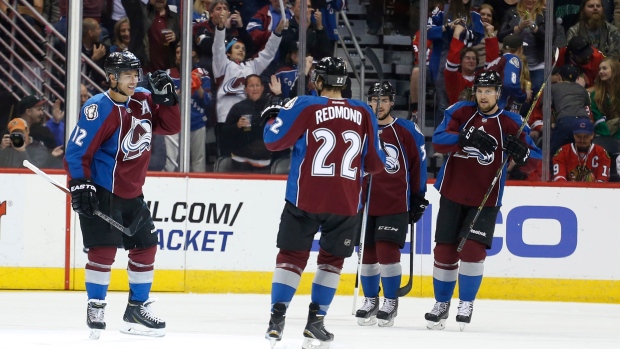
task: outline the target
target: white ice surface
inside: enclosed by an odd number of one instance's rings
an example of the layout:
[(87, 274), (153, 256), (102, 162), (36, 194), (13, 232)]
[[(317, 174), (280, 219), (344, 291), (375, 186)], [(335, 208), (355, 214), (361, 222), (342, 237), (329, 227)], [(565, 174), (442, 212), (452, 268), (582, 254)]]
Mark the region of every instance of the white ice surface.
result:
[[(148, 338), (121, 334), (119, 330), (126, 302), (126, 293), (109, 293), (106, 314), (107, 330), (103, 332), (99, 340), (90, 340), (85, 322), (86, 310), (86, 296), (84, 292), (45, 292), (1, 291), (0, 296), (0, 348), (43, 348), (86, 349), (95, 348), (128, 349), (250, 348), (269, 349), (269, 342), (263, 338), (268, 322), (270, 297), (266, 295), (241, 295), (158, 293), (152, 294), (159, 299), (153, 306), (155, 313), (167, 321), (167, 335), (162, 338)], [(452, 304), (451, 313), (445, 331), (427, 331), (423, 314), (432, 308), (435, 300), (406, 297), (400, 300), (399, 313), (392, 328), (359, 327), (351, 314), (352, 296), (337, 296), (333, 302), (326, 320), (326, 328), (336, 336), (331, 349), (357, 348), (362, 349), (424, 348), (473, 349), (493, 348), (502, 349), (556, 348), (560, 349), (583, 348), (620, 348), (620, 305), (601, 304), (476, 300), (472, 322), (462, 333), (454, 319), (458, 301)], [(288, 310), (283, 340), (276, 345), (277, 349), (300, 349), (309, 300), (309, 295), (297, 295)]]

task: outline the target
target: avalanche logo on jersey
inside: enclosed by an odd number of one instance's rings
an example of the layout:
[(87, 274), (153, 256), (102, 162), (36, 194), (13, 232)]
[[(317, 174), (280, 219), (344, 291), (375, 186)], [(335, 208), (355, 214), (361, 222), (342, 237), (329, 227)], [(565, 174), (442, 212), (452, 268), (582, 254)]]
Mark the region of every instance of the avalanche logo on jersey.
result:
[(400, 168), (399, 155), (399, 151), (398, 147), (388, 143), (384, 143), (384, 147), (386, 155), (386, 163), (385, 168), (386, 172), (390, 174), (394, 174), (398, 172)]
[(234, 78), (230, 79), (223, 83), (222, 88), (223, 91), (225, 95), (240, 95), (246, 93), (244, 92), (245, 82), (245, 78), (241, 77), (237, 77), (239, 78)]
[(152, 125), (150, 120), (146, 119), (137, 119), (133, 116), (131, 128), (122, 140), (121, 147), (122, 152), (125, 154), (124, 161), (130, 160), (139, 157), (146, 150), (150, 150), (150, 146), (152, 137)]

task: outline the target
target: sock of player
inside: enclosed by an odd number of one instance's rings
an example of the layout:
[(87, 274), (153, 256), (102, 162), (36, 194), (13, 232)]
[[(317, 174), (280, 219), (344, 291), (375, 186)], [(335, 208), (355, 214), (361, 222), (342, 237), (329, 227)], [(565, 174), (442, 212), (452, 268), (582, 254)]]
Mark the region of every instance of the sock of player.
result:
[(287, 307), (292, 299), (298, 287), (301, 276), (305, 268), (309, 255), (309, 251), (290, 251), (281, 249), (276, 258), (276, 266), (272, 280), (271, 303), (272, 307), (274, 303), (284, 303)]
[(483, 261), (479, 262), (464, 262), (462, 261), (460, 265), (458, 276), (459, 292), (459, 299), (463, 301), (474, 301), (482, 282), (484, 266)]
[(318, 315), (326, 315), (328, 309), (334, 297), (337, 287), (339, 283), (340, 275), (344, 262), (344, 257), (335, 256), (327, 252), (321, 248), (317, 260), (317, 270), (312, 285), (312, 290), (311, 299), (313, 303), (319, 304), (320, 308)]
[(133, 249), (129, 250), (129, 258), (127, 271), (128, 273), (130, 292), (130, 299), (134, 301), (143, 302), (148, 300), (154, 276), (154, 260), (157, 246), (153, 246), (145, 249)]
[(374, 297), (378, 296), (379, 292), (380, 278), (381, 269), (379, 263), (372, 264), (362, 264), (361, 269), (361, 274), (360, 276), (362, 288), (365, 296), (368, 297)]
[(88, 298), (89, 299), (95, 299), (104, 300), (106, 297), (111, 275), (111, 267), (114, 261), (116, 251), (116, 247), (94, 247), (89, 249), (88, 254), (88, 261), (85, 267), (85, 286)]
[(441, 302), (447, 302), (451, 300), (456, 284), (458, 273), (458, 269), (444, 269), (437, 266), (435, 261), (435, 265), (433, 269), (433, 282), (435, 297), (436, 301)]
[(326, 315), (328, 309), (334, 297), (340, 278), (340, 270), (338, 273), (332, 272), (332, 266), (323, 265), (319, 265), (312, 284), (311, 298), (313, 302), (319, 304), (320, 308), (318, 315)]
[(392, 299), (396, 299), (397, 297), (396, 293), (400, 286), (402, 275), (402, 267), (400, 263), (400, 246), (395, 242), (381, 240), (376, 242), (376, 251), (378, 260), (381, 266), (381, 270), (380, 274), (383, 287), (383, 293), (386, 298)]
[(402, 275), (402, 267), (400, 263), (393, 263), (395, 264), (381, 265), (381, 282), (383, 286), (383, 293), (385, 298), (394, 299), (398, 298), (396, 294), (400, 286)]

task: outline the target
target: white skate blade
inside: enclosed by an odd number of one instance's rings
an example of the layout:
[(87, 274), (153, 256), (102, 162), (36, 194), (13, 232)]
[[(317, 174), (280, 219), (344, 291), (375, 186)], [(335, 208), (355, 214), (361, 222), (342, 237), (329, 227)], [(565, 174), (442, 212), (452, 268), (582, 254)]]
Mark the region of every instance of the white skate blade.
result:
[(124, 322), (119, 331), (125, 334), (145, 336), (152, 337), (161, 337), (165, 336), (165, 328), (159, 329), (148, 328), (142, 325), (128, 322)]
[(393, 318), (389, 320), (385, 320), (379, 319), (378, 322), (378, 326), (381, 327), (392, 327), (394, 323), (394, 318)]
[(270, 338), (272, 337), (268, 338), (270, 342), (271, 348), (272, 349), (274, 349), (278, 341), (278, 339), (274, 338)]
[(99, 329), (91, 329), (90, 331), (89, 338), (94, 340), (98, 340), (99, 339), (101, 334), (101, 330)]
[(376, 316), (371, 316), (368, 318), (359, 318), (358, 316), (357, 321), (358, 325), (363, 326), (372, 326), (376, 324), (377, 322)]
[(457, 323), (459, 324), (460, 331), (463, 332), (467, 324), (468, 323), (462, 322)]
[(326, 342), (313, 338), (304, 338), (304, 341), (302, 345), (302, 349), (327, 349), (331, 346), (330, 345), (331, 342)]
[(427, 321), (427, 329), (432, 330), (443, 330), (445, 327), (445, 319), (443, 319), (438, 322)]

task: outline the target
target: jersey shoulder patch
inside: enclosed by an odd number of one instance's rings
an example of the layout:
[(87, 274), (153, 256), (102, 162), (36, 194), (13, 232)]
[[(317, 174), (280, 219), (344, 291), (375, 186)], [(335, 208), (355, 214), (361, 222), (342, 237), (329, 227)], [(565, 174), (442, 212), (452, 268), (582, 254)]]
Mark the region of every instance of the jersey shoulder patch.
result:
[(509, 63), (517, 68), (521, 67), (520, 66), (520, 62), (519, 58), (515, 57), (512, 57), (509, 61)]
[(85, 105), (83, 109), (86, 120), (91, 121), (97, 119), (99, 115), (98, 110), (98, 105), (96, 104), (92, 104), (88, 105)]

